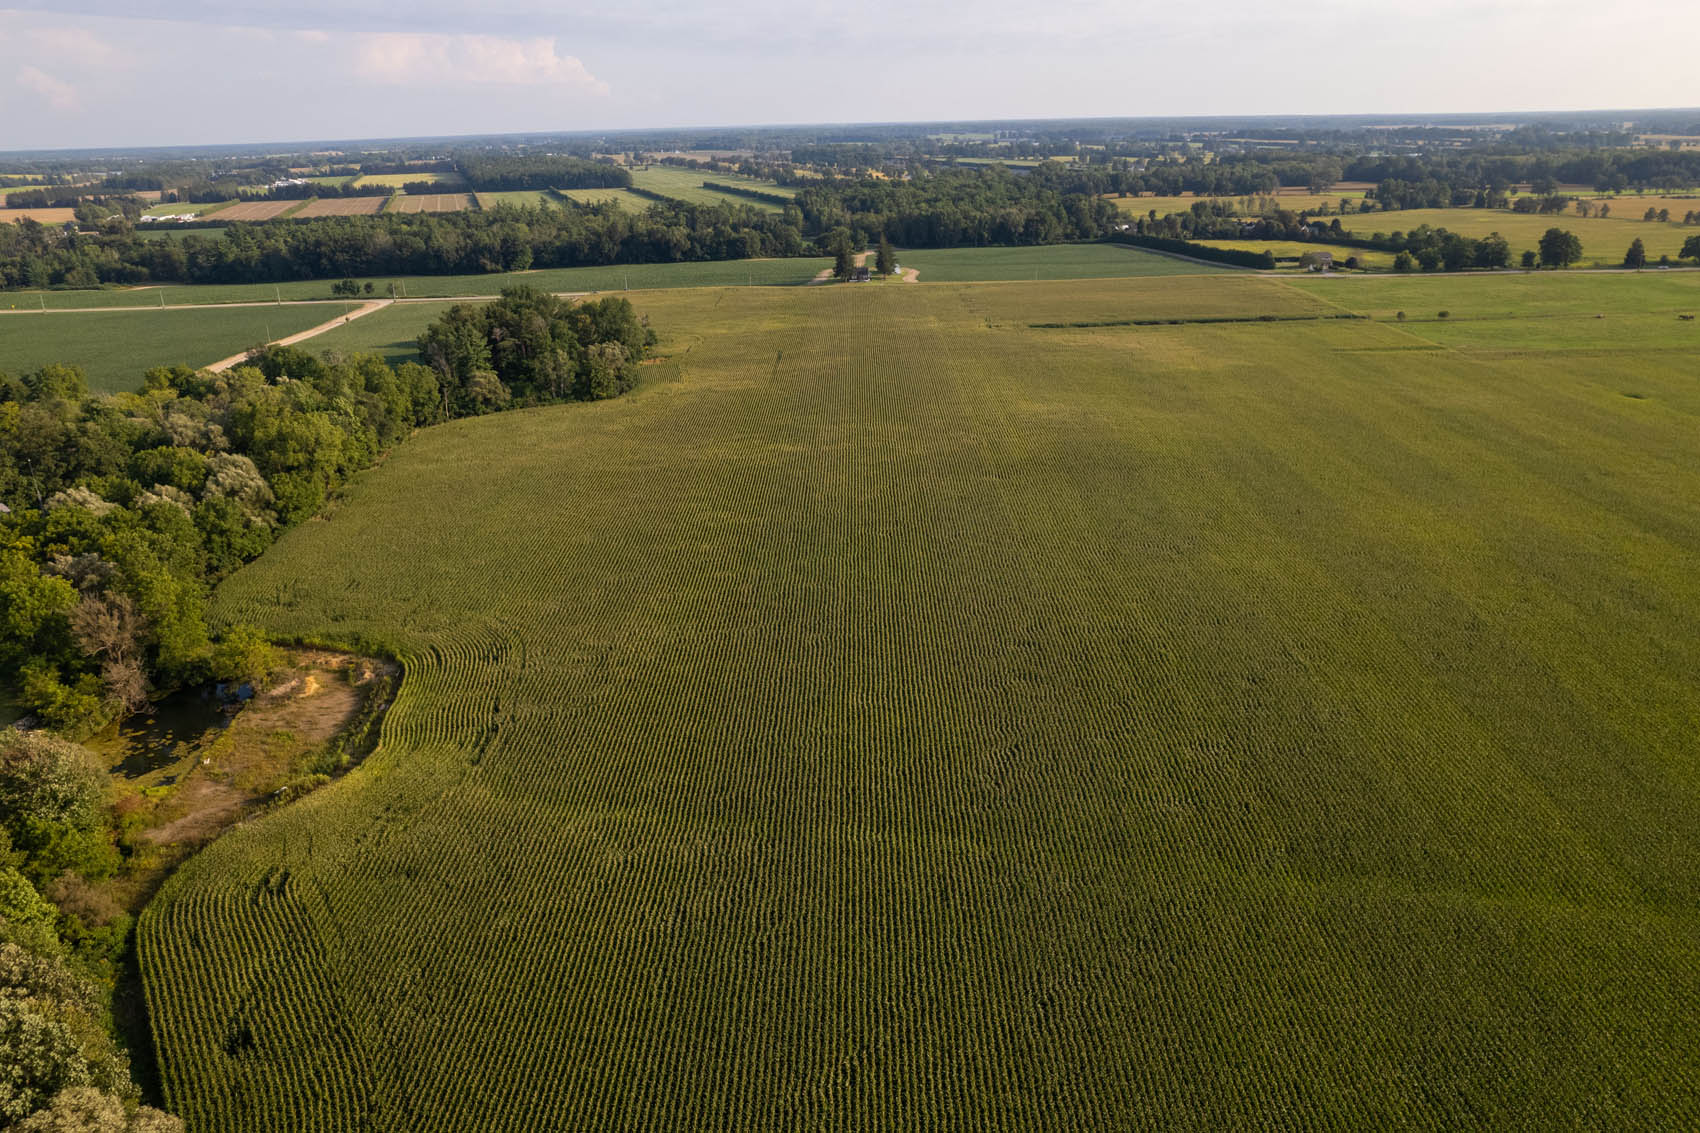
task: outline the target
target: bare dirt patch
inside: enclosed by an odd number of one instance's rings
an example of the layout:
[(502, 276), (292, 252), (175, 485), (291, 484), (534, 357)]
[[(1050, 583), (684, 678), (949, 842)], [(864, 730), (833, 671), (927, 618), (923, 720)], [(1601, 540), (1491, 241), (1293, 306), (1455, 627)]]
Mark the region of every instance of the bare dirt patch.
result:
[(186, 850), (199, 846), (259, 807), (297, 795), (349, 766), (364, 753), (366, 736), (353, 734), (362, 722), (372, 724), (392, 693), (399, 668), (392, 662), (323, 650), (301, 650), (290, 653), (290, 664), (272, 685), (253, 697), (211, 740), (192, 749), (138, 791), (143, 802), (129, 808), (140, 826), (139, 840), (156, 847)]

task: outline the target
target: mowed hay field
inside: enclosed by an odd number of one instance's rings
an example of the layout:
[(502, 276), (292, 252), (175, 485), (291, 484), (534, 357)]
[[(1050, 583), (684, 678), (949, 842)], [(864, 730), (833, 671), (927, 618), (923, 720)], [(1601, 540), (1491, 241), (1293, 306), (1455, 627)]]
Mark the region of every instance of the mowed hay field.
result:
[(634, 187), (693, 204), (742, 204), (765, 211), (778, 212), (783, 210), (780, 204), (704, 188), (704, 182), (735, 186), (783, 196), (793, 196), (796, 192), (772, 182), (742, 176), (673, 166), (652, 165), (630, 170)]
[(344, 198), (315, 199), (311, 201), (300, 211), (294, 215), (298, 218), (307, 218), (335, 216), (373, 215), (382, 210), (389, 198), (383, 197), (352, 197)]
[(1408, 232), (1423, 224), (1478, 238), (1497, 231), (1510, 242), (1514, 264), (1524, 250), (1538, 250), (1539, 239), (1548, 229), (1556, 227), (1576, 234), (1583, 246), (1582, 266), (1613, 266), (1621, 264), (1633, 240), (1642, 239), (1650, 262), (1668, 254), (1675, 262), (1685, 239), (1700, 232), (1699, 228), (1673, 223), (1646, 222), (1640, 219), (1646, 206), (1636, 209), (1633, 199), (1613, 205), (1612, 216), (1584, 218), (1572, 213), (1544, 216), (1474, 208), (1391, 211), (1344, 218), (1341, 223), (1357, 236), (1366, 237), (1376, 233)]
[(441, 185), (446, 189), (461, 187), (467, 182), (458, 172), (433, 172), (421, 171), (416, 172), (381, 174), (364, 174), (353, 180), (356, 185), (377, 185), (397, 188), (410, 183), (431, 183)]
[(1351, 202), (1354, 209), (1364, 197), (1365, 187), (1358, 185), (1340, 187), (1330, 192), (1317, 194), (1302, 190), (1282, 189), (1278, 193), (1241, 196), (1200, 197), (1189, 194), (1158, 196), (1123, 197), (1114, 195), (1105, 197), (1121, 211), (1137, 216), (1145, 216), (1154, 209), (1159, 218), (1170, 213), (1187, 211), (1199, 200), (1213, 201), (1225, 204), (1242, 214), (1254, 214), (1260, 211), (1265, 201), (1272, 202), (1278, 207), (1296, 212), (1303, 210), (1317, 210), (1325, 207), (1336, 211), (1343, 199)]
[(1310, 241), (1203, 239), (1195, 242), (1209, 247), (1257, 252), (1267, 251), (1281, 261), (1295, 261), (1287, 266), (1297, 266), (1296, 261), (1308, 252), (1332, 252), (1337, 266), (1343, 266), (1348, 258), (1355, 257), (1368, 268), (1391, 270), (1395, 257), (1395, 253), (1372, 249)]
[(62, 224), (76, 220), (74, 208), (43, 207), (45, 208), (0, 208), (0, 223), (16, 223), (23, 220), (31, 220), (44, 224)]
[(479, 192), (474, 195), (480, 208), (488, 211), (505, 204), (522, 207), (559, 206), (561, 200), (550, 191), (522, 190), (512, 191)]
[(473, 195), (465, 193), (444, 194), (398, 194), (391, 198), (387, 211), (405, 213), (462, 211), (476, 207)]
[(571, 201), (581, 204), (596, 204), (613, 203), (628, 211), (641, 213), (656, 202), (621, 188), (561, 189), (561, 195)]
[(145, 370), (159, 365), (207, 365), (271, 339), (297, 333), (336, 317), (346, 305), (328, 303), (178, 310), (94, 311), (0, 314), (0, 371), (17, 375), (51, 363), (75, 364), (86, 371), (91, 389), (99, 393), (140, 389)]
[[(184, 865), (140, 918), (138, 946), (168, 1102), (197, 1130), (1436, 1128), (1691, 1128), (1700, 1122), (1700, 771), (1692, 757), (1700, 642), (1700, 396), (1688, 355), (1556, 351), (1538, 364), (1431, 347), (1372, 320), (1036, 330), (1029, 323), (1085, 311), (1306, 314), (1327, 306), (1292, 282), (1232, 276), (1020, 284), (702, 290), (638, 296), (668, 355), (626, 399), (471, 419), (425, 431), (353, 484), (335, 514), (297, 529), (216, 593), (215, 613), (279, 635), (393, 647), (408, 669), (378, 752), (341, 781), (234, 830)], [(1430, 297), (1464, 309), (1469, 277)], [(1595, 278), (1631, 297), (1644, 277)]]
[[(1235, 269), (1190, 261), (1117, 244), (1076, 244), (1020, 247), (897, 250), (895, 259), (903, 271), (917, 270), (919, 282), (958, 282), (1012, 280), (1045, 280), (1232, 273)], [(874, 267), (874, 256), (868, 256), (868, 267)]]
[[(358, 277), (356, 283), (373, 283), (376, 297), (389, 297), (392, 283), (403, 298), (495, 296), (504, 288), (522, 284), (542, 290), (564, 292), (740, 285), (788, 286), (807, 283), (833, 261), (817, 257), (802, 258), (688, 262), (565, 268), (532, 269), (520, 272), (440, 276)], [(323, 301), (335, 299), (330, 290), (339, 279), (267, 284), (216, 284), (54, 291), (17, 291), (0, 295), (0, 307), (66, 309), (158, 306), (162, 301), (167, 305), (287, 301)], [(199, 230), (204, 239), (221, 238), (217, 230)]]
[(279, 201), (251, 201), (234, 203), (219, 209), (216, 214), (217, 218), (222, 221), (262, 221), (278, 218), (297, 209), (303, 209), (311, 202), (295, 200), (281, 200)]

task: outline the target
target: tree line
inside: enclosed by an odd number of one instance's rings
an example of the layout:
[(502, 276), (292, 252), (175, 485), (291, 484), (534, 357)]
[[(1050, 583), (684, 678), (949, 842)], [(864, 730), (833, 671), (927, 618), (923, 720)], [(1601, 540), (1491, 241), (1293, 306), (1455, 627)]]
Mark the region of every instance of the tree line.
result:
[(455, 165), (474, 189), (488, 191), (531, 190), (586, 188), (623, 188), (632, 185), (631, 175), (625, 168), (605, 161), (594, 161), (563, 155), (511, 155), (470, 152), (456, 156)]
[(0, 287), (96, 287), (104, 284), (264, 282), (400, 274), (470, 274), (539, 268), (823, 255), (844, 238), (866, 245), (883, 235), (896, 244), (914, 247), (1033, 244), (1096, 238), (1116, 229), (1120, 219), (1112, 203), (1041, 176), (1024, 176), (992, 168), (922, 174), (908, 180), (818, 180), (777, 213), (731, 203), (704, 205), (661, 199), (639, 214), (608, 204), (566, 208), (498, 206), (495, 210), (432, 214), (397, 214), (231, 225), (217, 237), (151, 241), (127, 226), (71, 235), (28, 222), (0, 227)]

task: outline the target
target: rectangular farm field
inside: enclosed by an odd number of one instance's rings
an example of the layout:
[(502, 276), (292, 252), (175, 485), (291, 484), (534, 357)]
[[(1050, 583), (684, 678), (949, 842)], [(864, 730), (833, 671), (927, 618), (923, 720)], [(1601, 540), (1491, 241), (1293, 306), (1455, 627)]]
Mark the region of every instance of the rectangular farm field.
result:
[(450, 212), (471, 209), (475, 204), (470, 194), (462, 193), (441, 194), (400, 194), (391, 198), (387, 211), (393, 213)]
[(27, 219), (46, 224), (61, 224), (75, 220), (75, 209), (71, 208), (10, 208), (0, 209), (0, 223), (14, 223)]
[(228, 221), (264, 221), (278, 218), (302, 205), (301, 201), (253, 201), (236, 203), (218, 211), (218, 219)]
[(337, 198), (312, 200), (308, 205), (295, 215), (299, 218), (308, 218), (338, 216), (374, 215), (382, 209), (389, 197), (373, 196), (369, 197)]

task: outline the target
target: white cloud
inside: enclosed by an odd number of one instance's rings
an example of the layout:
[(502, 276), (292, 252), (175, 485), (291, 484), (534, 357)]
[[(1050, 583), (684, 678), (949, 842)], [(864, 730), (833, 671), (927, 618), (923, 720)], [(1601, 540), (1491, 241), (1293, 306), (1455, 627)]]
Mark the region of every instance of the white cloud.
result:
[(81, 66), (110, 66), (118, 60), (119, 52), (115, 47), (86, 29), (74, 26), (44, 26), (30, 29), (28, 37), (37, 56)]
[(81, 104), (75, 87), (71, 84), (56, 78), (33, 66), (25, 66), (18, 71), (16, 78), (17, 84), (41, 96), (56, 111), (76, 111)]
[(447, 35), (404, 33), (381, 33), (360, 36), (356, 52), (357, 75), (370, 80), (393, 85), (502, 84), (571, 87), (600, 96), (609, 94), (609, 85), (592, 75), (577, 57), (558, 55), (554, 37), (508, 38), (480, 35)]

